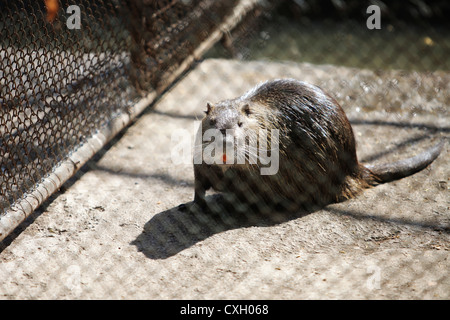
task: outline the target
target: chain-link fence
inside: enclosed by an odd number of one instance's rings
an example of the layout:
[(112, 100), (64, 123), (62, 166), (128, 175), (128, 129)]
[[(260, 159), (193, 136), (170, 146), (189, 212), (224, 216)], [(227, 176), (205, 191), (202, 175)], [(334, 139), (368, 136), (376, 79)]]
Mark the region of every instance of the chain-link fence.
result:
[[(2, 215), (2, 238), (19, 222), (52, 193), (49, 188), (55, 190), (86, 161), (89, 155), (74, 161), (72, 169), (61, 177), (49, 177), (50, 173), (97, 132), (114, 131), (105, 137), (103, 143), (119, 130), (110, 129), (114, 122), (126, 122), (126, 115), (136, 116), (150, 100), (135, 106), (141, 96), (162, 91), (204, 51), (207, 47), (212, 45), (227, 29), (231, 28), (257, 7), (258, 2), (218, 1), (135, 1), (79, 2), (73, 6), (67, 1), (14, 1), (2, 5), (1, 34), (1, 141), (1, 192), (0, 211)], [(6, 215), (7, 210), (22, 213)], [(46, 177), (50, 182), (42, 183)], [(24, 202), (28, 194), (31, 198)]]
[[(437, 143), (449, 136), (450, 68), (449, 6), (443, 1), (418, 2), (302, 1), (130, 1), (12, 1), (1, 4), (0, 75), (0, 234), (1, 240), (43, 203), (27, 224), (3, 242), (1, 255), (4, 285), (0, 289), (4, 297), (213, 298), (391, 297), (449, 298), (449, 214), (447, 145)], [(234, 155), (217, 149), (227, 147), (226, 137), (233, 136), (236, 154), (239, 128), (245, 128), (242, 170), (233, 168)], [(375, 165), (405, 159), (428, 150), (428, 154), (388, 169), (382, 166), (362, 169), (356, 160)], [(203, 138), (208, 127), (221, 134), (196, 149), (193, 138)], [(283, 78), (296, 79), (320, 86), (324, 90), (294, 81), (271, 82), (243, 94), (264, 81)], [(114, 145), (106, 143), (151, 105)], [(275, 129), (262, 141), (248, 133), (257, 129)], [(81, 168), (78, 178), (70, 182), (70, 188), (58, 189)], [(276, 161), (276, 174), (260, 174)], [(257, 158), (261, 151), (269, 151), (264, 158)], [(274, 112), (262, 112), (262, 104)], [(393, 180), (372, 189), (366, 187)], [(200, 132), (196, 126), (204, 116)], [(84, 165), (96, 153), (97, 159)], [(51, 202), (43, 202), (55, 192)], [(49, 283), (50, 273), (57, 280)]]

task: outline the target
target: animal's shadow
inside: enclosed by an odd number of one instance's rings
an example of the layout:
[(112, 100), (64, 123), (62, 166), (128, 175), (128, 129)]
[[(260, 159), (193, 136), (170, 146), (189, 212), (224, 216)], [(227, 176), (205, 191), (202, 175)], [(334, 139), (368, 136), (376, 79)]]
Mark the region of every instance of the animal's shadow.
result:
[[(135, 246), (149, 258), (154, 259), (166, 259), (216, 234), (229, 230), (253, 226), (266, 227), (275, 225), (305, 216), (321, 209), (325, 209), (328, 204), (293, 211), (281, 210), (265, 207), (259, 209), (237, 204), (226, 200), (222, 194), (215, 194), (206, 198), (209, 210), (202, 210), (196, 206), (192, 206), (192, 202), (181, 205), (159, 213), (150, 219), (145, 225), (142, 232), (131, 244)], [(328, 209), (328, 211), (349, 216), (358, 219), (372, 219), (422, 227), (434, 230), (438, 227), (433, 224), (419, 223), (412, 220), (394, 219), (365, 214), (364, 212), (349, 212), (337, 209)], [(373, 156), (367, 160), (377, 159), (386, 153), (392, 153), (405, 144), (425, 139), (428, 135), (411, 138), (382, 154)], [(442, 232), (449, 232), (447, 227)], [(444, 128), (446, 132), (449, 128)]]
[(215, 234), (225, 231), (240, 228), (254, 226), (265, 227), (274, 225), (304, 216), (314, 211), (314, 209), (306, 209), (294, 212), (290, 212), (285, 210), (262, 210), (242, 204), (231, 203), (225, 200), (221, 194), (216, 194), (206, 197), (208, 208), (207, 210), (201, 210), (198, 206), (194, 206), (192, 202), (181, 205), (159, 213), (150, 219), (145, 225), (142, 232), (131, 244), (136, 246), (138, 250), (146, 255), (149, 259), (166, 259), (178, 253)]

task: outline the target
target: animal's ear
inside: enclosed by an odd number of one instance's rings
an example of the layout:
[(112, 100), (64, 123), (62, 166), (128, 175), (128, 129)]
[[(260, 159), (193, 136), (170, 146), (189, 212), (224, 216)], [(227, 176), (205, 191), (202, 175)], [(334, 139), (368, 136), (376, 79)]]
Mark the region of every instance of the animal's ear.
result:
[(209, 115), (211, 111), (214, 107), (210, 102), (207, 102), (207, 110), (205, 111), (206, 115)]
[(242, 112), (247, 116), (248, 116), (252, 113), (250, 108), (249, 104), (245, 104), (242, 108)]

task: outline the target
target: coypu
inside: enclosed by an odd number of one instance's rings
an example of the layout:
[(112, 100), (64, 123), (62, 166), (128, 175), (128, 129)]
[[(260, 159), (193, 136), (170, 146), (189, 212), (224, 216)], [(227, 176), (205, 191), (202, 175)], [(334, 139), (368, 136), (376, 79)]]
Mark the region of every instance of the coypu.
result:
[[(281, 205), (283, 209), (288, 209), (320, 207), (330, 203), (352, 198), (365, 188), (405, 177), (425, 168), (438, 156), (443, 146), (443, 141), (421, 154), (414, 157), (388, 164), (369, 166), (362, 165), (358, 162), (353, 131), (344, 111), (336, 101), (318, 87), (307, 83), (291, 79), (284, 79), (265, 82), (257, 86), (238, 98), (222, 101), (215, 105), (207, 104), (206, 115), (197, 134), (197, 139), (202, 138), (209, 128), (221, 133), (215, 139), (219, 146), (229, 147), (236, 155), (240, 150), (244, 156), (243, 161), (230, 161), (227, 148), (223, 153), (217, 151), (211, 156), (205, 155), (207, 144), (197, 141), (194, 156), (195, 194), (194, 203), (205, 206), (205, 193), (209, 188), (230, 193), (235, 196), (234, 200), (266, 206)], [(261, 174), (263, 165), (259, 158), (251, 163), (250, 158), (265, 146), (271, 152), (278, 152), (279, 158), (277, 172), (270, 174)], [(264, 129), (267, 133), (266, 140), (257, 140), (259, 129)], [(229, 144), (239, 139), (246, 144)], [(270, 132), (278, 132), (277, 137)], [(198, 159), (199, 154), (205, 158)]]

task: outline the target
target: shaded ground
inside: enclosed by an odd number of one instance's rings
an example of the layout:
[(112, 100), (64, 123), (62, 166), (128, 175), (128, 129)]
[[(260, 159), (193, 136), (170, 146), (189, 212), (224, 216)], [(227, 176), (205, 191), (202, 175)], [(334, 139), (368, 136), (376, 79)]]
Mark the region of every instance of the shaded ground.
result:
[[(178, 206), (193, 200), (193, 170), (190, 164), (175, 165), (171, 160), (172, 134), (176, 129), (186, 129), (193, 137), (193, 121), (201, 116), (206, 102), (238, 96), (259, 82), (274, 78), (291, 77), (317, 84), (332, 94), (341, 103), (354, 127), (360, 159), (367, 162), (389, 161), (413, 155), (435, 142), (436, 138), (449, 136), (450, 75), (443, 73), (423, 74), (399, 72), (377, 72), (330, 66), (315, 66), (307, 64), (205, 60), (181, 80), (117, 140), (86, 166), (82, 172), (32, 216), (16, 235), (3, 243), (0, 255), (0, 298), (71, 298), (222, 299), (389, 298), (450, 299), (450, 293), (450, 223), (448, 143), (440, 157), (428, 168), (410, 177), (374, 188), (349, 201), (328, 206), (322, 210), (288, 215), (274, 212), (271, 216), (248, 215), (224, 210), (219, 215), (191, 214), (177, 210)], [(209, 201), (214, 203), (218, 197), (210, 196)]]

